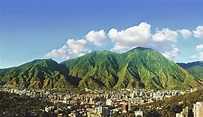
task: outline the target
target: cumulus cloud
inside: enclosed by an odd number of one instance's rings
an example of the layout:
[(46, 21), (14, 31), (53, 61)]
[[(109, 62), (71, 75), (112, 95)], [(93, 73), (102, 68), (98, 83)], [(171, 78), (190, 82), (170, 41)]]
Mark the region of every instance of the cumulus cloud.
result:
[(203, 44), (199, 44), (201, 45), (197, 45), (196, 48), (198, 50), (203, 50)]
[(177, 48), (173, 48), (172, 50), (168, 52), (162, 53), (162, 55), (169, 59), (173, 59), (174, 58), (180, 54), (181, 54), (180, 50)]
[[(193, 31), (191, 31), (187, 29), (175, 30), (171, 30), (168, 28), (164, 28), (160, 30), (156, 29), (155, 33), (151, 34), (151, 25), (145, 22), (141, 22), (140, 24), (121, 30), (120, 30), (113, 28), (109, 30), (108, 34), (106, 34), (104, 30), (97, 30), (99, 31), (92, 30), (85, 35), (85, 39), (81, 39), (77, 40), (73, 39), (68, 39), (65, 45), (61, 47), (58, 49), (54, 49), (45, 55), (49, 58), (56, 57), (64, 59), (68, 59), (81, 56), (87, 53), (91, 50), (100, 50), (102, 46), (106, 49), (111, 47), (111, 51), (124, 52), (138, 46), (148, 47), (158, 51), (163, 54), (163, 55), (169, 59), (171, 59), (178, 58), (181, 53), (179, 49), (175, 46), (179, 35), (181, 34), (184, 38), (188, 38), (192, 36), (197, 37), (203, 37), (203, 26), (199, 26)], [(200, 53), (200, 55), (194, 55), (187, 58), (194, 59), (201, 59), (202, 61), (203, 53), (203, 44), (201, 44), (196, 46), (196, 48)], [(106, 44), (106, 47), (103, 46)], [(179, 42), (183, 41), (185, 40), (182, 40)], [(109, 42), (111, 43), (107, 43), (107, 41)], [(111, 41), (108, 40), (110, 39)]]
[(84, 53), (88, 51), (87, 46), (88, 45), (87, 41), (83, 39), (77, 40), (72, 39), (68, 39), (66, 43), (68, 47), (68, 52), (71, 54), (77, 54)]
[(133, 47), (139, 46), (145, 43), (149, 40), (149, 38), (151, 35), (151, 29), (150, 31), (151, 25), (145, 22), (143, 22), (141, 23), (137, 26), (130, 27), (124, 30), (119, 31), (116, 29), (114, 29), (114, 28), (109, 31), (108, 35), (111, 40), (115, 43), (115, 45), (112, 50), (115, 51), (125, 51), (132, 48)]
[(114, 44), (116, 45), (110, 50), (113, 51), (122, 51), (129, 50), (131, 47), (127, 45), (123, 45), (119, 43)]
[(91, 30), (93, 31), (91, 31), (85, 36), (87, 40), (93, 43), (98, 46), (101, 46), (105, 44), (106, 42), (106, 36), (104, 30), (101, 30), (97, 32), (98, 31)]
[(161, 42), (169, 40), (168, 41), (176, 42), (177, 40), (178, 35), (177, 31), (173, 31), (168, 29), (168, 28), (164, 29), (160, 30), (162, 31), (156, 31), (156, 33), (152, 36), (152, 40), (155, 42)]
[(70, 39), (68, 39), (66, 43), (67, 44), (62, 47), (58, 49), (55, 49), (50, 52), (46, 54), (46, 57), (50, 58), (57, 57), (64, 59), (69, 59), (74, 56), (76, 57), (81, 56), (88, 52), (89, 51), (87, 47), (88, 44), (86, 40), (82, 39), (78, 40)]
[(152, 36), (152, 40), (156, 42), (162, 42), (166, 40), (167, 40), (167, 39), (166, 35), (162, 32), (158, 32)]
[(198, 26), (195, 31), (193, 31), (194, 36), (198, 38), (203, 38), (203, 26)]
[(185, 39), (190, 37), (192, 34), (192, 32), (186, 29), (181, 29), (183, 30), (179, 30), (179, 31)]
[(175, 43), (177, 42), (178, 32), (176, 31), (171, 30), (167, 28), (163, 28), (162, 30), (158, 30), (157, 28), (155, 35), (154, 33), (151, 38), (152, 42), (151, 40), (151, 45), (148, 44), (147, 46), (149, 46), (149, 47), (158, 51), (164, 55), (166, 57), (170, 59), (177, 57), (175, 56), (177, 55), (173, 56), (172, 54), (174, 54), (170, 52), (175, 48), (174, 42)]
[(64, 59), (69, 59), (69, 56), (67, 54), (67, 47), (65, 44), (64, 46), (58, 49), (55, 49), (48, 53), (47, 53), (46, 57), (50, 58), (54, 57), (58, 57)]

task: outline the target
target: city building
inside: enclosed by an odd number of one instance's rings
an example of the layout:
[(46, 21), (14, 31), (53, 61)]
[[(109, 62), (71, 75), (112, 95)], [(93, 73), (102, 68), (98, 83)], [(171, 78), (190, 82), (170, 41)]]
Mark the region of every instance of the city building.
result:
[(109, 106), (113, 105), (112, 104), (112, 100), (111, 99), (107, 99), (106, 101), (106, 105)]
[(193, 109), (194, 117), (203, 117), (203, 102), (197, 102), (193, 105)]
[(139, 111), (134, 111), (135, 117), (139, 117), (137, 116), (142, 117), (144, 116), (143, 111), (137, 110)]
[(131, 102), (132, 101), (128, 100), (128, 111), (132, 110), (131, 109)]

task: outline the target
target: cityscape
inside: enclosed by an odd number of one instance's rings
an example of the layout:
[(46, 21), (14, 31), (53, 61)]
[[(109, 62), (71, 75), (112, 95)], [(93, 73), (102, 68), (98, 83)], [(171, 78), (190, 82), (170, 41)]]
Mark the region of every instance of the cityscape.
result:
[(0, 117), (203, 117), (203, 6), (203, 1), (199, 0), (176, 0), (101, 0), (0, 0)]
[[(149, 103), (154, 102), (175, 96), (178, 96), (197, 91), (197, 89), (192, 89), (184, 91), (178, 90), (161, 90), (155, 91), (153, 90), (147, 91), (144, 89), (136, 90), (138, 89), (123, 89), (114, 91), (92, 90), (85, 88), (84, 91), (86, 93), (51, 93), (51, 92), (39, 89), (40, 90), (32, 89), (33, 90), (25, 89), (21, 89), (4, 88), (2, 87), (0, 91), (12, 93), (17, 94), (23, 97), (27, 96), (32, 98), (36, 98), (40, 100), (51, 102), (54, 104), (59, 103), (66, 105), (62, 107), (56, 107), (53, 105), (46, 105), (45, 108), (41, 108), (40, 111), (47, 112), (47, 113), (54, 112), (57, 117), (67, 117), (65, 116), (74, 117), (93, 117), (114, 116), (118, 116), (119, 114), (123, 114), (123, 116), (145, 117), (145, 112), (140, 109), (136, 110), (132, 113), (131, 109), (138, 105), (143, 105)], [(203, 112), (203, 102), (197, 102), (193, 105), (192, 112), (194, 117), (201, 117)], [(185, 107), (180, 113), (176, 113), (176, 117), (190, 117), (190, 115), (188, 107)], [(68, 114), (64, 116), (64, 111), (68, 110), (72, 110), (65, 114)], [(156, 109), (163, 109), (157, 106)], [(1, 115), (6, 116), (6, 112)], [(181, 100), (180, 104), (184, 102)]]

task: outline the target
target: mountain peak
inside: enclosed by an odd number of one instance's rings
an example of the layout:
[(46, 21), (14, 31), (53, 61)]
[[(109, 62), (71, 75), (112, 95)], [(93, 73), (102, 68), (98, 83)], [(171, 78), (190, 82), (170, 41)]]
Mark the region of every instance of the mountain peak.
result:
[(52, 61), (53, 62), (55, 60), (51, 59), (34, 59), (36, 60), (31, 61), (35, 63), (40, 62), (48, 62)]
[(138, 46), (139, 47), (135, 47), (134, 49), (141, 50), (152, 50), (154, 49), (144, 47)]
[(69, 71), (69, 75), (80, 78), (81, 80), (78, 87), (82, 88), (86, 87), (90, 88), (95, 87), (119, 88), (134, 88), (161, 89), (174, 89), (178, 88), (185, 89), (189, 87), (196, 87), (196, 82), (193, 76), (192, 76), (182, 69), (176, 64), (172, 62), (167, 59), (162, 55), (156, 51), (150, 48), (141, 47), (137, 47), (125, 53), (117, 54), (112, 52), (105, 51), (101, 51), (89, 54), (85, 56), (80, 57), (80, 59), (76, 59), (68, 60), (62, 63), (67, 67)]
[(142, 50), (140, 51), (147, 50), (152, 50), (154, 49), (143, 47), (140, 46), (136, 47), (130, 50)]
[(148, 50), (149, 51), (153, 51), (153, 49), (139, 46), (137, 47), (136, 47), (128, 51), (129, 52), (140, 51), (144, 51)]

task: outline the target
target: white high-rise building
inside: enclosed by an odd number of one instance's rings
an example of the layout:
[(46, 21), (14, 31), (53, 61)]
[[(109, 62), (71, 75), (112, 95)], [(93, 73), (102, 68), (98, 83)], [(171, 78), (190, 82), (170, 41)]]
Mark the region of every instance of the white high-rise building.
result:
[(176, 113), (176, 117), (184, 117), (182, 113)]
[(193, 105), (193, 109), (194, 117), (203, 117), (203, 102), (197, 102)]
[(132, 101), (128, 100), (128, 111), (132, 110), (131, 109), (131, 102)]
[(139, 111), (134, 111), (135, 117), (140, 116), (138, 117), (143, 117), (143, 111), (137, 110)]
[(112, 104), (112, 100), (111, 99), (107, 99), (106, 101), (106, 105), (111, 106)]

